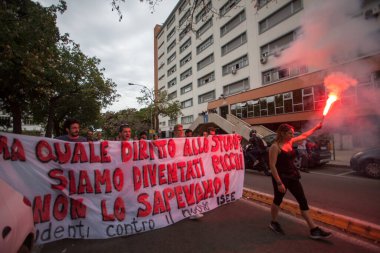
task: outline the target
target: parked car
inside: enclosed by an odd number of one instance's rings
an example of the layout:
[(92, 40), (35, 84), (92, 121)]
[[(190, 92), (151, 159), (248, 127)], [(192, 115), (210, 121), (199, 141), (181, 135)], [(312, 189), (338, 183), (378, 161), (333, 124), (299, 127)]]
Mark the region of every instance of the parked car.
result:
[(360, 173), (372, 178), (376, 178), (379, 179), (380, 177), (380, 147), (372, 147), (374, 148), (367, 149), (354, 154), (351, 158), (350, 161), (350, 165), (352, 169)]
[(0, 179), (0, 227), (1, 231), (0, 244), (0, 252), (14, 253), (17, 252), (31, 252), (35, 233), (31, 203), (28, 199), (15, 190), (4, 181)]
[[(301, 169), (303, 167), (313, 167), (322, 165), (328, 163), (331, 159), (331, 153), (328, 146), (328, 142), (318, 142), (314, 141), (307, 137), (305, 146), (308, 148), (308, 156), (304, 156), (301, 152), (297, 152), (296, 160), (294, 160), (294, 164), (297, 169)], [(277, 135), (274, 133), (263, 137), (269, 148), (275, 140)], [(298, 144), (294, 142), (293, 149), (298, 149)], [(293, 136), (297, 136), (301, 134), (300, 132), (295, 132)]]

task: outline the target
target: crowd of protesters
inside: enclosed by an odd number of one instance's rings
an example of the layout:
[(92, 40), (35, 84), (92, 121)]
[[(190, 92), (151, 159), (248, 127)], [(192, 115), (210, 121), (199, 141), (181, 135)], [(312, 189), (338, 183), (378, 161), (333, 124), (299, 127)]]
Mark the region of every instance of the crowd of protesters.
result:
[[(56, 137), (56, 139), (73, 142), (100, 141), (105, 140), (101, 131), (95, 131), (90, 128), (86, 130), (86, 136), (80, 136), (80, 122), (76, 119), (68, 119), (63, 123), (63, 128), (66, 134)], [(151, 139), (152, 140), (156, 140), (160, 138), (158, 134), (153, 134), (150, 136), (147, 132), (143, 130), (133, 136), (132, 135), (133, 132), (131, 128), (128, 124), (121, 124), (118, 129), (118, 135), (114, 138), (108, 138), (108, 140), (124, 141), (145, 140)], [(215, 127), (210, 127), (205, 130), (199, 135), (194, 134), (191, 129), (186, 129), (184, 137), (191, 137), (202, 136), (206, 137), (210, 135), (214, 135), (217, 133)], [(183, 126), (180, 124), (178, 124), (174, 127)]]

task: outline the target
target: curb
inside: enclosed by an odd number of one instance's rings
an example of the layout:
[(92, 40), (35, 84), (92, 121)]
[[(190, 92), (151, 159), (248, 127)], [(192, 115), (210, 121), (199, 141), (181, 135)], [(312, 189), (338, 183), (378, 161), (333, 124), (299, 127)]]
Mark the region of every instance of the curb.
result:
[[(380, 226), (378, 225), (335, 213), (322, 209), (310, 206), (310, 213), (311, 217), (315, 220), (338, 228), (343, 230), (343, 231), (364, 237), (364, 238), (376, 241), (380, 241)], [(252, 190), (247, 188), (243, 188), (243, 197), (249, 200), (254, 201), (260, 202), (271, 206), (273, 200), (273, 196), (268, 194)], [(300, 216), (301, 214), (298, 203), (293, 201), (284, 199), (280, 207), (281, 209), (286, 211), (290, 213), (294, 216)]]

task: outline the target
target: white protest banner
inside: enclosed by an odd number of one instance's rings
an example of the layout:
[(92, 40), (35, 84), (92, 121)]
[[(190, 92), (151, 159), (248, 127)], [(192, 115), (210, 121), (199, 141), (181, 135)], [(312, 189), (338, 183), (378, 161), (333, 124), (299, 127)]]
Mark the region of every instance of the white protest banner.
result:
[(110, 141), (73, 143), (52, 139), (4, 133), (0, 133), (0, 177), (32, 202), (34, 220), (36, 228), (36, 243), (40, 244), (67, 238), (96, 239), (130, 235), (165, 227), (197, 213), (204, 213), (219, 206), (236, 200), (242, 197), (244, 174), (244, 161), (240, 143), (241, 137), (235, 134), (204, 137), (132, 141), (128, 142)]

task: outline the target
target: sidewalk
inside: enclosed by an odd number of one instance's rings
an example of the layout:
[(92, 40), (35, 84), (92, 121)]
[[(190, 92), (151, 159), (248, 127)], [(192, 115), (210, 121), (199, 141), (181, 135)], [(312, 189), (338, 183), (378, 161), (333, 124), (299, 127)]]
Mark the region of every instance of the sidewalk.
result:
[[(332, 151), (332, 160), (327, 164), (329, 165), (343, 167), (350, 167), (350, 160), (353, 154), (354, 154), (360, 151), (362, 149), (352, 149), (350, 150), (338, 150)], [(335, 160), (334, 158), (335, 155)]]

